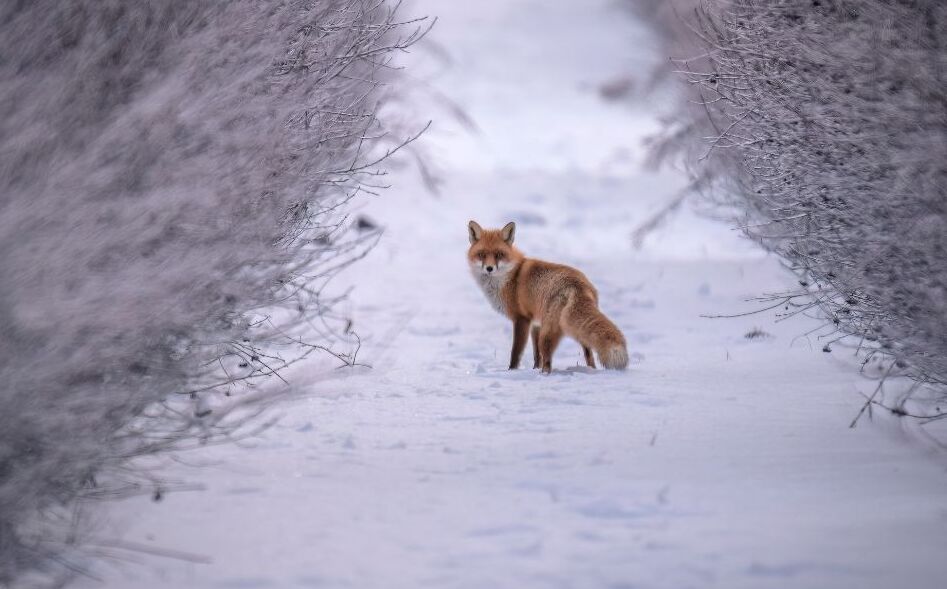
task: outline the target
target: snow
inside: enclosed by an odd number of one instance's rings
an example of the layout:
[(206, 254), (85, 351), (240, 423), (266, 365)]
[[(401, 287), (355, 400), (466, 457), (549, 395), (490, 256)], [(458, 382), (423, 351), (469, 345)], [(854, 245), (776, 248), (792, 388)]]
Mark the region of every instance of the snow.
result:
[[(423, 148), (443, 178), (439, 196), (425, 191), (411, 168), (393, 174), (393, 190), (362, 203), (360, 211), (387, 229), (378, 248), (341, 278), (336, 288), (355, 287), (346, 307), (363, 342), (359, 357), (369, 368), (334, 368), (329, 359), (311, 362), (287, 375), (298, 397), (279, 406), (283, 419), (256, 441), (195, 451), (159, 474), (204, 486), (204, 491), (170, 493), (158, 504), (138, 496), (103, 509), (102, 534), (147, 547), (208, 557), (206, 564), (123, 551), (92, 569), (102, 581), (80, 580), (77, 587), (302, 588), (437, 588), (940, 587), (947, 539), (947, 475), (943, 455), (926, 446), (914, 426), (878, 415), (847, 428), (873, 384), (860, 376), (850, 351), (825, 354), (808, 318), (775, 323), (771, 312), (726, 320), (700, 317), (753, 309), (746, 299), (791, 285), (793, 277), (725, 226), (684, 210), (639, 250), (631, 248), (631, 230), (686, 184), (677, 172), (644, 173), (642, 138), (654, 128), (659, 98), (642, 94), (635, 105), (603, 101), (597, 87), (622, 76), (646, 77), (656, 60), (645, 31), (608, 0), (579, 3), (499, 0), (445, 5), (429, 0), (414, 9), (439, 15), (438, 27), (408, 60), (419, 87), (411, 102), (419, 114), (441, 109)], [(507, 371), (512, 325), (493, 310), (469, 274), (465, 258), (469, 218), (491, 228), (517, 220), (517, 244), (526, 254), (578, 266), (599, 289), (602, 309), (625, 332), (633, 364), (627, 372), (590, 371), (574, 341), (563, 341), (549, 377), (529, 369)], [(465, 110), (480, 130), (471, 135), (427, 86)], [(744, 337), (756, 327), (769, 336)]]

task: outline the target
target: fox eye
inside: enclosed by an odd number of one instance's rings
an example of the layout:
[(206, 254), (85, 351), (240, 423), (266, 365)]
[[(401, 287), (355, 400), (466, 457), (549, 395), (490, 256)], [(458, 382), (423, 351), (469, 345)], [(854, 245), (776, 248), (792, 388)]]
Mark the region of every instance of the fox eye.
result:
[(504, 258), (504, 254), (502, 252), (498, 252), (495, 256), (497, 260), (500, 260)]
[(485, 259), (486, 255), (484, 252), (481, 252), (477, 254), (478, 258), (482, 261)]

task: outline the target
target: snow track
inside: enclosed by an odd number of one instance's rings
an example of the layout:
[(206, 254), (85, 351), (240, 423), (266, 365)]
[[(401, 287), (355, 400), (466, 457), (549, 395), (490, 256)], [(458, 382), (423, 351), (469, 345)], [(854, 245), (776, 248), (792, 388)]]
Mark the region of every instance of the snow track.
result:
[[(218, 447), (186, 457), (206, 467), (173, 466), (168, 474), (206, 485), (205, 492), (169, 494), (160, 504), (132, 498), (111, 509), (109, 529), (129, 541), (209, 556), (211, 565), (148, 557), (143, 564), (98, 566), (106, 587), (271, 588), (718, 588), (939, 587), (944, 577), (943, 552), (947, 544), (947, 477), (943, 460), (889, 418), (847, 429), (867, 387), (844, 352), (824, 354), (817, 339), (795, 337), (815, 326), (805, 319), (774, 324), (770, 314), (714, 321), (700, 315), (747, 311), (745, 299), (792, 283), (775, 260), (761, 256), (726, 229), (685, 211), (640, 251), (632, 251), (629, 231), (685, 182), (678, 175), (641, 173), (641, 137), (655, 124), (646, 102), (635, 108), (603, 102), (595, 88), (619, 76), (644, 72), (653, 57), (634, 54), (647, 37), (608, 2), (568, 3), (490, 0), (471, 8), (438, 6), (442, 20), (431, 40), (450, 50), (454, 61), (433, 83), (475, 119), (482, 133), (471, 137), (449, 120), (436, 124), (426, 145), (445, 178), (440, 197), (426, 193), (407, 169), (394, 177), (395, 188), (359, 211), (386, 226), (386, 235), (372, 255), (340, 280), (356, 287), (349, 304), (369, 369), (333, 369), (328, 361), (311, 363), (289, 375), (301, 397), (282, 406), (283, 420), (249, 448)], [(632, 364), (627, 372), (588, 370), (577, 345), (565, 339), (554, 359), (554, 374), (505, 370), (513, 327), (493, 310), (468, 274), (466, 222), (472, 218), (491, 228), (516, 219), (517, 243), (526, 254), (580, 267), (600, 291), (601, 308), (626, 334)], [(765, 335), (746, 338), (758, 326)]]

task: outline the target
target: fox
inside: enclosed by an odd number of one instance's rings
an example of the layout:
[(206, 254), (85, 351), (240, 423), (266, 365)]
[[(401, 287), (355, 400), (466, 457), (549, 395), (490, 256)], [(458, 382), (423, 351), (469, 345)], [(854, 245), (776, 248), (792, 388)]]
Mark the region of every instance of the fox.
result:
[(598, 292), (583, 272), (569, 266), (526, 257), (513, 245), (516, 229), (515, 222), (510, 222), (500, 229), (484, 229), (475, 220), (468, 223), (469, 239), (468, 261), (474, 278), (495, 310), (513, 321), (513, 340), (509, 366), (510, 371), (518, 368), (528, 337), (532, 339), (534, 366), (547, 375), (552, 372), (552, 357), (563, 336), (574, 338), (582, 347), (586, 364), (591, 368), (596, 368), (593, 349), (604, 368), (622, 370), (628, 366), (628, 355), (625, 337), (615, 324), (598, 309)]

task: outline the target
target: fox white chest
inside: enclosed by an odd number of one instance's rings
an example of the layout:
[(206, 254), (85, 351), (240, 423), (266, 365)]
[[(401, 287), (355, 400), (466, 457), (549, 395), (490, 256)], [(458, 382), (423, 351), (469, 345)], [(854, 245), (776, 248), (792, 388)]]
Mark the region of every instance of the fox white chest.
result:
[(505, 315), (506, 311), (502, 300), (501, 293), (503, 288), (506, 284), (506, 276), (486, 275), (478, 271), (473, 272), (475, 279), (484, 293), (487, 299), (496, 311)]

